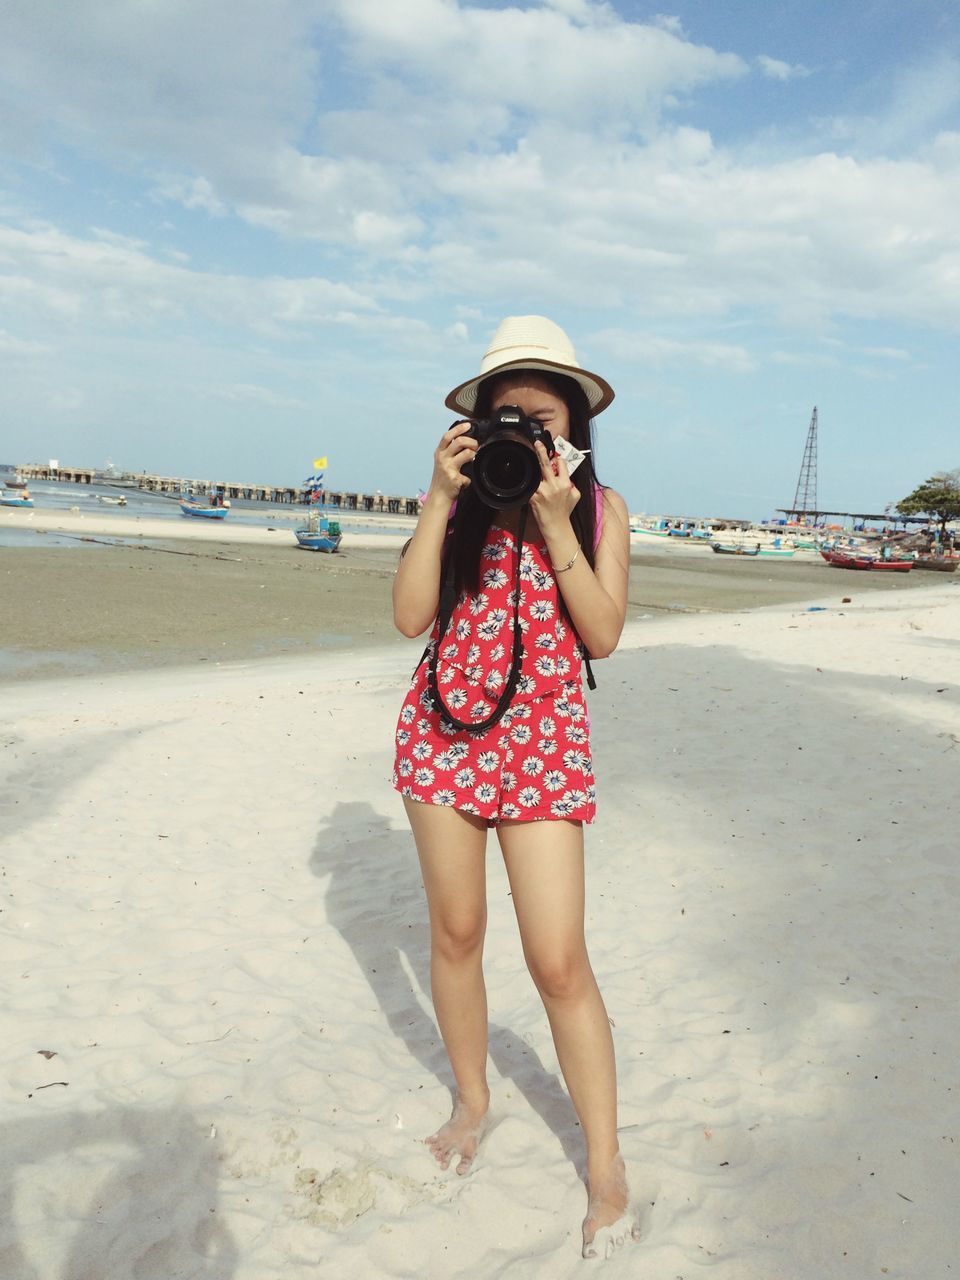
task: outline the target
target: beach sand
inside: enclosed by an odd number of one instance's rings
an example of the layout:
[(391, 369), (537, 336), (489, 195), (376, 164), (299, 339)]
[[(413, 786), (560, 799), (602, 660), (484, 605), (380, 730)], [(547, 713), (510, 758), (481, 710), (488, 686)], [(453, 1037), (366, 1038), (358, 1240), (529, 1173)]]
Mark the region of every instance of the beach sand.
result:
[[(430, 1010), (427, 918), (412, 839), (389, 778), (393, 724), (419, 643), (399, 641), (366, 649), (7, 683), (0, 774), (6, 993), (0, 1027), (4, 1098), (0, 1275), (26, 1280), (409, 1278), (564, 1280), (596, 1267), (579, 1259), (583, 1150), (542, 1009), (523, 966), (503, 865), (490, 841), (488, 950), (494, 1126), (468, 1179), (440, 1173), (419, 1140), (447, 1116), (451, 1080)], [(960, 642), (960, 591), (951, 579), (908, 590), (868, 591), (855, 574), (827, 576), (830, 608), (783, 605), (747, 613), (667, 613), (633, 622), (591, 696), (601, 816), (587, 834), (588, 937), (618, 1052), (621, 1138), (645, 1238), (603, 1263), (606, 1275), (754, 1280), (930, 1280), (956, 1272), (954, 1213), (957, 1157), (957, 857), (960, 691), (951, 679)], [(310, 556), (293, 577), (322, 584), (332, 562)], [(198, 572), (234, 572), (217, 561)]]
[[(110, 512), (84, 513), (10, 511), (0, 513), (0, 526), (34, 531), (35, 545), (0, 548), (0, 679), (245, 660), (265, 656), (363, 648), (394, 640), (390, 596), (399, 551), (412, 526), (398, 518), (396, 535), (347, 534), (337, 555), (310, 553), (297, 548), (290, 528), (138, 519)], [(734, 611), (825, 596), (833, 603), (869, 592), (910, 590), (927, 584), (923, 575), (845, 574), (810, 556), (784, 561), (714, 556), (707, 548), (669, 544), (651, 549), (646, 545), (633, 547), (629, 618), (660, 612)], [(72, 546), (44, 546), (53, 534), (74, 540)]]

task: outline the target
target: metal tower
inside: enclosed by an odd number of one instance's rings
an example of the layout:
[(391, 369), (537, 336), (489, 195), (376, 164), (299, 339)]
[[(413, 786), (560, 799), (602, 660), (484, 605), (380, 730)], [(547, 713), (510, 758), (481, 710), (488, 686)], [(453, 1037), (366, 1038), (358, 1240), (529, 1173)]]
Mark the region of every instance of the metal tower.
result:
[(795, 493), (793, 509), (794, 514), (815, 514), (817, 510), (817, 430), (818, 424), (817, 407), (814, 406), (806, 440), (802, 463)]

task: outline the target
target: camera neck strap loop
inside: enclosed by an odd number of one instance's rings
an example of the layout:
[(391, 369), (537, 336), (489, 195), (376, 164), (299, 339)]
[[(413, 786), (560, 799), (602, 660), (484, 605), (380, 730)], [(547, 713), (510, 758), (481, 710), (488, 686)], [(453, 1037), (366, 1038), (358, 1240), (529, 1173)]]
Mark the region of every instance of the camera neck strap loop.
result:
[(454, 578), (453, 555), (448, 556), (446, 570), (441, 590), (438, 615), (437, 639), (433, 651), (429, 656), (427, 670), (427, 684), (432, 703), (439, 716), (447, 725), (460, 731), (483, 732), (497, 724), (505, 713), (516, 690), (520, 678), (523, 654), (523, 638), (519, 615), (521, 587), (521, 568), (528, 507), (524, 505), (520, 510), (517, 538), (514, 589), (513, 643), (510, 670), (503, 689), (492, 712), (481, 721), (474, 722), (457, 719), (443, 701), (439, 687), (437, 667), (441, 645), (450, 622), (456, 601)]

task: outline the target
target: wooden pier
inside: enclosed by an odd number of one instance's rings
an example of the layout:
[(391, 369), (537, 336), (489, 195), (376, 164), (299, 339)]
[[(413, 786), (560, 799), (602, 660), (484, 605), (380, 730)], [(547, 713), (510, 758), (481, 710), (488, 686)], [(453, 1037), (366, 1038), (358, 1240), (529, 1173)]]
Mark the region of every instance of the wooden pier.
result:
[[(272, 486), (202, 479), (164, 476), (146, 473), (113, 473), (87, 467), (59, 466), (52, 468), (47, 464), (21, 464), (15, 468), (18, 477), (26, 481), (54, 481), (86, 485), (97, 483), (178, 497), (182, 495), (217, 497), (221, 499), (263, 502), (278, 505), (308, 505), (308, 494), (316, 490), (287, 486)], [(324, 501), (342, 509), (373, 513), (419, 515), (420, 499), (413, 497), (323, 489)]]

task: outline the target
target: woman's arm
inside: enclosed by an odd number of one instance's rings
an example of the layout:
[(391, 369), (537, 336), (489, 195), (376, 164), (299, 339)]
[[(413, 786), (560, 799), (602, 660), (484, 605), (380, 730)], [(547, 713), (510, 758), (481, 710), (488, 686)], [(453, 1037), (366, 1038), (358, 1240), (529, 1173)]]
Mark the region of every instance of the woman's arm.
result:
[(592, 658), (608, 657), (617, 646), (626, 617), (630, 549), (628, 512), (623, 497), (611, 490), (603, 490), (603, 529), (593, 569), (581, 551), (569, 517), (580, 496), (570, 480), (564, 462), (558, 459), (557, 475), (543, 450), (541, 461), (544, 478), (531, 504), (543, 535), (563, 600), (579, 636)]
[(436, 616), (439, 603), (442, 550), (452, 503), (461, 489), (471, 482), (461, 474), (461, 467), (473, 457), (478, 446), (475, 439), (464, 436), (472, 424), (461, 421), (445, 432), (434, 455), (434, 470), (429, 491), (423, 505), (414, 535), (402, 553), (393, 586), (393, 609), (395, 626), (404, 636), (415, 637), (428, 629)]

